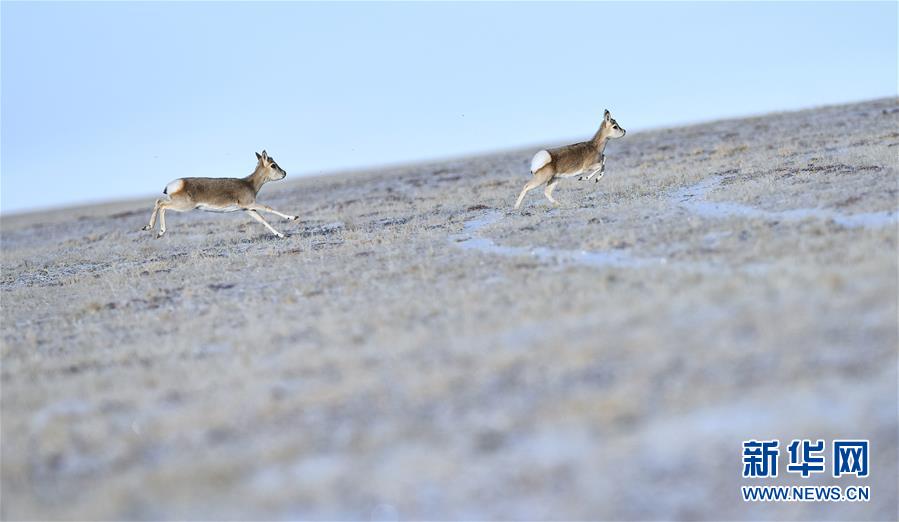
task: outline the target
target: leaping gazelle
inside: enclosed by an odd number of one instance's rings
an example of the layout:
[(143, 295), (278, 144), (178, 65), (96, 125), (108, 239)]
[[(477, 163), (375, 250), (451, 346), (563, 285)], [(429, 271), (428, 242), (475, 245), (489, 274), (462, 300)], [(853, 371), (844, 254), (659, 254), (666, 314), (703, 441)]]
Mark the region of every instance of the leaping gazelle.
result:
[(167, 209), (182, 212), (196, 209), (214, 212), (222, 212), (245, 211), (253, 218), (258, 221), (279, 238), (286, 237), (274, 228), (257, 212), (265, 211), (289, 220), (297, 220), (299, 216), (282, 214), (268, 206), (256, 202), (256, 196), (264, 183), (283, 179), (287, 174), (263, 149), (262, 153), (257, 153), (257, 165), (253, 173), (244, 178), (208, 178), (196, 177), (176, 179), (168, 184), (163, 192), (164, 196), (156, 201), (149, 223), (143, 230), (153, 230), (158, 214), (160, 225), (157, 238), (162, 237), (166, 231), (165, 213)]
[(552, 149), (542, 150), (536, 153), (531, 162), (532, 179), (527, 182), (516, 201), (514, 208), (519, 208), (527, 192), (545, 183), (544, 194), (554, 206), (559, 204), (552, 196), (553, 190), (561, 178), (568, 178), (590, 171), (589, 175), (579, 177), (579, 180), (590, 179), (599, 174), (594, 181), (598, 182), (604, 174), (604, 150), (608, 139), (623, 137), (626, 132), (611, 116), (609, 111), (605, 109), (604, 118), (599, 129), (591, 140), (561, 147)]

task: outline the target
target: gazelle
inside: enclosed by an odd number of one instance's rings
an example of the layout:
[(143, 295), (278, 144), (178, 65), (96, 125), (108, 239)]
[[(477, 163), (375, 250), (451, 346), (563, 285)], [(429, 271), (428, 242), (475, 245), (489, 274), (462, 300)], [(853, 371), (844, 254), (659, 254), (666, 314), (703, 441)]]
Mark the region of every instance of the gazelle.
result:
[(156, 201), (149, 223), (143, 230), (153, 230), (158, 214), (160, 225), (157, 238), (162, 237), (166, 231), (165, 213), (167, 209), (183, 212), (195, 209), (216, 212), (246, 211), (252, 218), (258, 221), (279, 238), (284, 238), (283, 234), (274, 229), (257, 211), (269, 212), (288, 220), (297, 220), (299, 216), (286, 215), (256, 201), (256, 196), (263, 185), (268, 182), (283, 179), (287, 173), (278, 166), (274, 159), (263, 150), (261, 154), (256, 152), (257, 165), (253, 173), (244, 178), (205, 178), (197, 177), (176, 179), (168, 184), (163, 191), (164, 196)]
[(590, 171), (589, 175), (579, 177), (579, 180), (590, 179), (599, 174), (594, 181), (598, 182), (604, 174), (604, 150), (608, 139), (623, 137), (626, 133), (611, 116), (609, 111), (605, 109), (603, 121), (598, 130), (591, 140), (561, 147), (537, 152), (532, 159), (531, 166), (532, 179), (526, 183), (515, 204), (514, 209), (519, 208), (527, 192), (546, 183), (544, 194), (554, 206), (560, 204), (552, 197), (552, 193), (561, 178), (568, 178)]

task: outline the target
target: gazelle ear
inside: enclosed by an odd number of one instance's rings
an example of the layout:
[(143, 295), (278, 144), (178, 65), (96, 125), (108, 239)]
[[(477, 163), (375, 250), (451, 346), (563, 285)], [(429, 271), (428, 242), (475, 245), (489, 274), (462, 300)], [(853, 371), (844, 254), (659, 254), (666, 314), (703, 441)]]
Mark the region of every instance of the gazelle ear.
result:
[(606, 109), (604, 112), (604, 120), (607, 122), (611, 120), (611, 113)]
[(266, 151), (264, 150), (263, 149), (262, 153), (261, 153), (263, 158), (268, 159), (268, 156)]
[(259, 154), (261, 153), (256, 152), (255, 154), (257, 158), (257, 160), (261, 159), (263, 157)]

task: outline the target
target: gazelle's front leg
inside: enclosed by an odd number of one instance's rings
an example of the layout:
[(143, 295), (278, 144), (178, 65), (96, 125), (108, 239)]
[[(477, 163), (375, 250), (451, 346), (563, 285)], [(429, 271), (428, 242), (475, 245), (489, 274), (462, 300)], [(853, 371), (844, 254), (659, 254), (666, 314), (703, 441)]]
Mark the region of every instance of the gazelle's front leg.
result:
[(299, 216), (297, 215), (287, 215), (280, 212), (266, 205), (255, 203), (248, 207), (249, 209), (259, 211), (264, 211), (272, 213), (283, 218), (287, 220), (298, 220)]
[[(592, 171), (589, 175), (585, 177), (583, 176), (578, 179), (580, 180), (589, 180), (593, 178), (597, 173), (601, 173), (603, 169), (604, 168), (600, 167)], [(602, 177), (602, 174), (600, 174), (600, 177)]]
[(604, 160), (600, 167), (599, 171), (599, 175), (600, 176), (596, 177), (595, 181), (597, 184), (604, 175), (605, 168), (604, 164)]
[(596, 177), (595, 182), (599, 182), (599, 180), (604, 176), (604, 172), (605, 168), (603, 163), (599, 168), (594, 171), (586, 178), (584, 178), (588, 180), (590, 179), (597, 174), (600, 174)]
[(605, 170), (604, 161), (604, 157), (597, 166), (589, 175), (585, 177), (579, 178), (579, 180), (589, 180), (598, 174), (600, 175), (596, 180), (597, 183), (601, 179), (604, 174), (604, 168)]
[(279, 238), (285, 238), (284, 234), (281, 233), (272, 227), (256, 210), (252, 209), (246, 209), (246, 212), (252, 217), (261, 223)]
[(604, 167), (605, 169), (604, 163), (605, 159), (603, 154), (598, 164), (599, 165), (594, 165), (594, 169), (588, 176), (584, 177), (580, 177), (579, 180), (589, 180), (597, 174), (600, 176), (596, 180), (597, 183), (604, 174)]

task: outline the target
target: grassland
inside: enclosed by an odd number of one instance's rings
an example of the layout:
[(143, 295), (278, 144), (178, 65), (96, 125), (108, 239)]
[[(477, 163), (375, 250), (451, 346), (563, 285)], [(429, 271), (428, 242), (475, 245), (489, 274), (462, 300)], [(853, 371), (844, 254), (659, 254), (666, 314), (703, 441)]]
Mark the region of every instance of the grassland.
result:
[[(565, 181), (555, 191), (559, 209), (532, 190), (521, 211), (511, 211), (535, 148), (431, 164), (270, 184), (259, 199), (302, 220), (272, 223), (289, 236), (278, 241), (245, 215), (170, 214), (165, 239), (143, 231), (153, 199), (2, 218), (2, 399), (2, 518), (9, 519), (425, 518), (430, 519), (895, 519), (897, 514), (897, 226), (899, 101), (891, 99), (633, 134), (608, 145), (606, 175), (601, 183)], [(778, 480), (754, 482), (741, 477), (741, 441), (753, 438), (871, 439), (870, 478), (799, 477), (785, 472), (785, 450)], [(873, 498), (868, 503), (743, 503), (738, 492), (743, 484), (871, 485)]]

